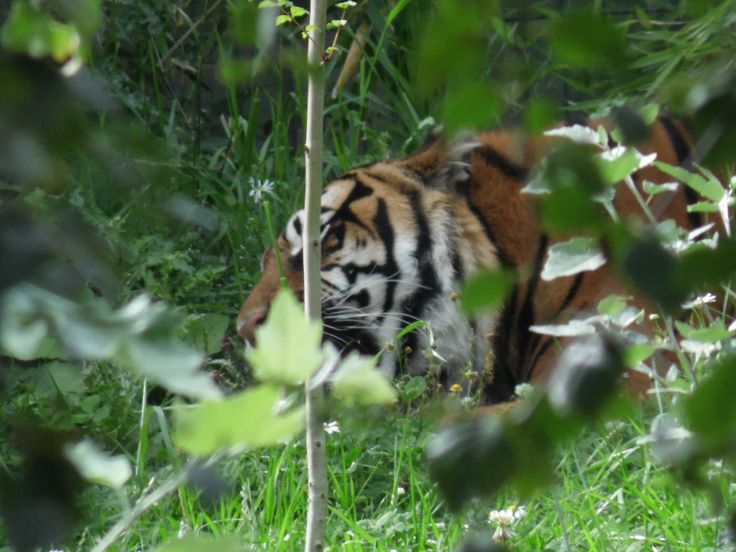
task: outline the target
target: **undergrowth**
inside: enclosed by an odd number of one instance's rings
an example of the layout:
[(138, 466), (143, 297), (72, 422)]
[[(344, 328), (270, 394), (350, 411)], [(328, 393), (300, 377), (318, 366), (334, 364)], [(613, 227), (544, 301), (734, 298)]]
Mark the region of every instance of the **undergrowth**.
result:
[[(277, 228), (301, 205), (303, 160), (300, 148), (304, 116), (304, 76), (281, 62), (250, 83), (223, 82), (218, 63), (224, 56), (244, 54), (232, 44), (227, 5), (135, 0), (104, 3), (105, 23), (94, 47), (90, 68), (103, 79), (117, 105), (98, 124), (121, 138), (128, 153), (112, 173), (87, 158), (73, 162), (77, 186), (67, 194), (37, 192), (24, 200), (37, 206), (66, 204), (102, 237), (101, 252), (109, 257), (117, 285), (102, 291), (116, 305), (143, 290), (178, 307), (184, 324), (182, 335), (209, 354), (207, 364), (227, 390), (240, 389), (251, 380), (231, 321), (259, 274), (259, 257), (269, 241), (263, 201), (272, 203)], [(492, 501), (476, 501), (458, 516), (449, 513), (428, 475), (424, 446), (438, 426), (437, 418), (414, 406), (387, 412), (335, 412), (341, 431), (328, 437), (331, 496), (328, 532), (332, 550), (449, 550), (468, 534), (494, 532), (488, 512), (520, 505), (527, 515), (514, 524), (510, 544), (520, 550), (727, 550), (730, 543), (720, 505), (733, 505), (733, 475), (727, 465), (713, 464), (709, 474), (718, 493), (682, 489), (652, 455), (646, 443), (655, 411), (646, 406), (620, 421), (591, 428), (571, 446), (558, 452), (554, 486), (524, 502), (508, 490)], [(81, 370), (60, 359), (31, 369), (22, 363), (9, 364), (4, 380), (10, 392), (1, 407), (0, 465), (8, 469), (19, 461), (5, 428), (28, 418), (42, 426), (91, 436), (107, 450), (125, 454), (137, 469), (130, 487), (117, 492), (93, 485), (82, 492), (80, 530), (63, 550), (88, 550), (136, 498), (183, 464), (166, 419), (172, 396), (102, 362), (85, 363)], [(733, 12), (716, 11), (692, 32), (696, 40), (671, 42), (683, 26), (679, 14), (655, 11), (654, 17), (630, 12), (636, 71), (620, 81), (571, 72), (553, 62), (539, 45), (535, 16), (547, 14), (544, 6), (497, 21), (498, 33), (490, 41), (497, 55), (489, 71), (509, 80), (508, 112), (497, 122), (525, 120), (531, 111), (557, 104), (556, 116), (602, 110), (629, 100), (656, 100), (660, 86), (673, 72), (706, 67), (735, 48), (724, 37), (733, 31)], [(254, 549), (296, 551), (303, 541), (306, 474), (304, 445), (299, 441), (225, 461), (159, 503), (136, 522), (117, 545), (119, 550), (147, 550), (185, 533), (236, 534)], [(328, 179), (362, 163), (414, 152), (433, 129), (440, 100), (417, 95), (410, 81), (415, 72), (409, 51), (430, 8), (423, 2), (409, 3), (390, 27), (384, 20), (391, 6), (371, 2), (365, 9), (374, 29), (356, 76), (326, 108), (326, 172)], [(537, 61), (533, 74), (508, 74), (508, 67), (521, 58)], [(299, 33), (286, 31), (277, 48), (300, 51)], [(328, 67), (328, 81), (333, 83), (341, 64), (339, 55)], [(216, 337), (215, 342), (192, 338), (202, 327)], [(340, 44), (349, 47), (350, 26)], [(131, 118), (146, 131), (130, 129)]]

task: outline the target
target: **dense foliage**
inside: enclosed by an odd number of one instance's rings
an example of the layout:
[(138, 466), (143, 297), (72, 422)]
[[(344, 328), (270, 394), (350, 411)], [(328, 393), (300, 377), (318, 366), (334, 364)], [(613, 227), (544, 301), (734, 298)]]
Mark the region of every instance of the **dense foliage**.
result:
[[(164, 550), (236, 549), (240, 542), (286, 551), (299, 546), (305, 475), (300, 441), (223, 460), (220, 455), (192, 461), (183, 451), (206, 454), (244, 440), (245, 427), (229, 426), (228, 440), (202, 445), (191, 409), (181, 403), (238, 392), (255, 380), (230, 321), (257, 276), (260, 252), (302, 199), (305, 64), (301, 8), (288, 2), (207, 1), (15, 1), (0, 9), (2, 47), (0, 51), (0, 324), (0, 550), (91, 549), (107, 532), (121, 549), (149, 549), (181, 536), (226, 536), (231, 541), (175, 543)], [(679, 364), (657, 382), (656, 399), (636, 411), (607, 386), (589, 403), (590, 386), (565, 387), (554, 400), (534, 393), (524, 410), (483, 424), (471, 422), (445, 431), (429, 448), (445, 499), (435, 491), (424, 454), (431, 414), (418, 406), (436, 393), (418, 378), (398, 382), (401, 403), (387, 414), (368, 409), (335, 410), (343, 430), (329, 441), (333, 495), (329, 533), (337, 548), (451, 548), (484, 524), (489, 504), (501, 509), (524, 499), (528, 517), (513, 521), (519, 548), (680, 549), (727, 547), (726, 513), (733, 504), (734, 376), (732, 290), (718, 287), (734, 272), (734, 241), (723, 239), (711, 249), (667, 226), (650, 233), (615, 224), (578, 225), (554, 209), (555, 196), (568, 197), (552, 176), (547, 224), (566, 224), (584, 240), (607, 236), (620, 269), (659, 306), (663, 336), (639, 351), (602, 343), (635, 366), (658, 348), (675, 350)], [(334, 4), (327, 75), (335, 96), (326, 103), (326, 173), (328, 178), (358, 164), (414, 151), (439, 122), (449, 131), (520, 124), (533, 132), (582, 114), (613, 113), (625, 135), (660, 105), (687, 118), (699, 138), (704, 163), (724, 176), (718, 181), (705, 171), (672, 174), (702, 195), (701, 210), (730, 217), (733, 187), (728, 178), (736, 146), (733, 126), (736, 5), (730, 2), (581, 2), (478, 2), (400, 0)], [(599, 312), (613, 332), (624, 332), (625, 301), (613, 298)], [(281, 394), (250, 386), (266, 413)], [(281, 433), (250, 445), (269, 445), (296, 431), (288, 418)], [(347, 52), (354, 43), (364, 44), (351, 75)], [(249, 411), (222, 400), (224, 419)], [(492, 492), (495, 502), (465, 504), (469, 497)], [(703, 493), (679, 485), (668, 473), (704, 489)], [(448, 513), (447, 505), (466, 508), (459, 518)], [(563, 483), (539, 493), (555, 476)]]

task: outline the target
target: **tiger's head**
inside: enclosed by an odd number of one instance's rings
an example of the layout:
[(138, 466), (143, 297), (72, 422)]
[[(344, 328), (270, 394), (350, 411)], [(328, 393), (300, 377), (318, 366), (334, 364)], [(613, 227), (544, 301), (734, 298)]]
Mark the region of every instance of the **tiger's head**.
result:
[[(404, 369), (412, 374), (426, 370), (427, 359), (420, 353), (432, 347), (436, 355), (454, 367), (463, 368), (469, 364), (471, 330), (454, 303), (454, 293), (476, 253), (461, 246), (472, 224), (464, 225), (461, 218), (464, 203), (455, 201), (450, 195), (426, 186), (426, 181), (404, 163), (385, 162), (354, 170), (326, 186), (321, 199), (321, 235), (322, 243), (321, 276), (322, 310), (325, 337), (344, 352), (355, 350), (368, 355), (378, 354), (409, 324), (422, 319), (430, 324), (431, 331), (412, 332), (401, 341), (400, 350), (406, 353)], [(262, 276), (241, 308), (237, 321), (239, 334), (252, 345), (255, 341), (255, 330), (265, 319), (280, 287), (279, 255), (286, 280), (299, 299), (303, 299), (303, 235), (305, 217), (303, 209), (292, 216), (277, 241), (278, 252), (269, 247), (262, 259)], [(388, 375), (396, 375), (400, 361), (395, 354), (385, 353), (379, 365)]]

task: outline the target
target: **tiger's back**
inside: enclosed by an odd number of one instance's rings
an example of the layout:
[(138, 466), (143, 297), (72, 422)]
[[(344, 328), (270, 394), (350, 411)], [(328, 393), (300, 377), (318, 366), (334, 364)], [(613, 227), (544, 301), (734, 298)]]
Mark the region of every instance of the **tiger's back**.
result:
[[(481, 382), (484, 402), (508, 401), (518, 383), (545, 376), (560, 349), (555, 339), (530, 332), (530, 325), (555, 323), (592, 308), (607, 294), (626, 291), (609, 267), (549, 281), (540, 278), (549, 246), (571, 237), (546, 233), (539, 222), (533, 196), (522, 192), (530, 173), (558, 139), (501, 131), (478, 134), (470, 142), (452, 148), (439, 141), (415, 155), (354, 169), (327, 186), (322, 198), (322, 256), (321, 273), (325, 335), (343, 350), (355, 349), (368, 354), (378, 354), (404, 326), (418, 320), (426, 321), (432, 330), (409, 332), (397, 349), (404, 355), (383, 354), (380, 367), (392, 376), (403, 370), (413, 373), (426, 371), (428, 359), (422, 352), (431, 350), (448, 384), (458, 382), (469, 367), (478, 376), (469, 380)], [(455, 300), (464, 280), (479, 269), (500, 267), (516, 273), (516, 282), (503, 308), (466, 322)], [(239, 333), (253, 343), (256, 327), (265, 317), (278, 288), (278, 265), (274, 251), (266, 251), (263, 276), (243, 305), (238, 320)], [(660, 118), (652, 127), (649, 140), (637, 147), (643, 154), (656, 153), (659, 160), (675, 165), (683, 164), (690, 156), (690, 144), (683, 128), (669, 118)], [(301, 243), (302, 211), (293, 216), (278, 241), (289, 286), (298, 293), (302, 291)], [(700, 222), (687, 212), (688, 198), (685, 189), (656, 196), (651, 206), (659, 219), (674, 219), (680, 227), (692, 227)], [(619, 184), (614, 202), (620, 216), (644, 218), (633, 192)], [(661, 184), (670, 178), (651, 165), (633, 174), (638, 187), (645, 180)]]

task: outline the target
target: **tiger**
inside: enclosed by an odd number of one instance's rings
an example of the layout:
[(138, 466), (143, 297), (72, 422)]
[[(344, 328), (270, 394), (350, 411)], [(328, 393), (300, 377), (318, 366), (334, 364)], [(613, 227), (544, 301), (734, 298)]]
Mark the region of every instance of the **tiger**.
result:
[[(483, 404), (497, 404), (513, 399), (517, 384), (546, 378), (561, 350), (561, 339), (532, 332), (534, 324), (554, 324), (595, 308), (601, 298), (628, 290), (607, 264), (598, 269), (548, 281), (540, 278), (549, 247), (570, 237), (553, 235), (540, 224), (534, 197), (523, 190), (531, 175), (559, 139), (545, 134), (527, 136), (519, 131), (499, 130), (482, 132), (455, 143), (438, 138), (411, 156), (376, 162), (350, 170), (324, 187), (321, 203), (321, 284), (324, 337), (340, 350), (380, 356), (378, 367), (389, 376), (426, 374), (430, 364), (439, 365), (439, 382), (453, 384), (469, 373)], [(257, 327), (264, 322), (280, 285), (279, 254), (288, 286), (303, 300), (303, 209), (291, 216), (273, 247), (267, 248), (261, 260), (262, 275), (243, 304), (236, 321), (238, 332), (250, 345), (255, 343)], [(518, 276), (502, 308), (467, 319), (457, 301), (467, 277), (486, 269), (504, 269)], [(659, 115), (651, 127), (648, 138), (636, 148), (644, 155), (656, 153), (657, 159), (672, 165), (688, 165), (694, 148), (684, 124), (668, 115)], [(658, 220), (672, 219), (684, 229), (700, 226), (699, 215), (686, 209), (697, 199), (690, 189), (681, 185), (675, 190), (656, 196)], [(619, 183), (613, 205), (622, 217), (644, 218), (632, 190)], [(640, 189), (644, 180), (661, 184), (672, 179), (651, 164), (633, 173), (635, 185)], [(392, 345), (402, 328), (419, 320), (429, 331), (418, 329), (403, 336), (398, 346)], [(614, 129), (611, 120), (587, 121), (589, 128)]]

